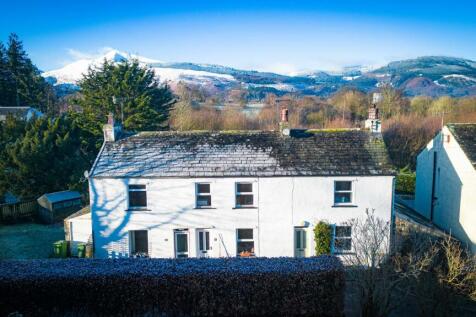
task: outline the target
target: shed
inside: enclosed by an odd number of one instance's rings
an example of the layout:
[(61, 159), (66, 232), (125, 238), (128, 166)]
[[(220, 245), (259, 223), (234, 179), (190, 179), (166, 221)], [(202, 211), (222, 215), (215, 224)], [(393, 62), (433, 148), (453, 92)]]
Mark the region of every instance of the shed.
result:
[(7, 116), (11, 115), (12, 116), (22, 120), (28, 121), (34, 117), (39, 117), (43, 116), (43, 113), (35, 108), (31, 107), (0, 107), (0, 122), (6, 120)]
[(83, 208), (64, 219), (65, 240), (70, 241), (70, 247), (71, 255), (76, 256), (78, 253), (78, 243), (92, 244), (92, 229), (91, 214), (89, 206)]
[(37, 200), (39, 205), (39, 213), (40, 219), (44, 222), (48, 223), (52, 223), (56, 221), (64, 218), (81, 209), (81, 194), (76, 191), (59, 191), (61, 192), (48, 193), (43, 195)]

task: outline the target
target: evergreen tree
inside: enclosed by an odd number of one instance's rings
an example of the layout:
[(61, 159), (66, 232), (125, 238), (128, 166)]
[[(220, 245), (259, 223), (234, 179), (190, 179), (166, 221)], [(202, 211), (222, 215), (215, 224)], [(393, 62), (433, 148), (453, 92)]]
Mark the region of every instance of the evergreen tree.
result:
[(0, 42), (0, 106), (9, 106), (14, 105), (15, 101), (14, 88), (14, 82), (12, 74), (9, 68), (7, 56), (6, 51), (4, 45)]
[(27, 123), (23, 135), (14, 142), (7, 142), (0, 163), (0, 193), (10, 192), (21, 197), (37, 197), (47, 192), (69, 189), (85, 190), (86, 183), (80, 181), (84, 171), (90, 168), (97, 152), (94, 142), (94, 137), (79, 128), (75, 122), (68, 114), (55, 118), (45, 116)]
[(141, 67), (137, 61), (127, 61), (117, 64), (106, 61), (98, 68), (91, 68), (79, 84), (81, 91), (81, 97), (76, 99), (76, 103), (83, 107), (82, 120), (83, 127), (97, 135), (101, 134), (101, 128), (105, 121), (107, 114), (112, 112), (118, 120), (124, 119), (123, 125), (126, 129), (135, 131), (142, 130), (155, 130), (164, 128), (169, 115), (169, 112), (174, 100), (170, 89), (165, 85), (160, 85), (155, 81), (153, 70)]
[(39, 71), (29, 58), (23, 47), (23, 45), (16, 34), (11, 34), (9, 38), (8, 45), (6, 52), (6, 67), (11, 78), (7, 81), (12, 82), (6, 92), (14, 94), (8, 100), (8, 106), (33, 106), (38, 108), (45, 113), (48, 109), (48, 103), (52, 101), (51, 94), (52, 90), (50, 85), (44, 80)]

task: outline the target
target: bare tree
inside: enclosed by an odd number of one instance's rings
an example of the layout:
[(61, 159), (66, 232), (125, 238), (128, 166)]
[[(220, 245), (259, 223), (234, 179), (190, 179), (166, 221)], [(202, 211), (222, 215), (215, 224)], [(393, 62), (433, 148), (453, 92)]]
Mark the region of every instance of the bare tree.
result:
[(358, 309), (361, 316), (387, 316), (398, 307), (407, 298), (411, 290), (409, 286), (408, 281), (419, 277), (421, 273), (426, 272), (431, 264), (436, 252), (431, 246), (430, 242), (425, 238), (418, 239), (411, 251), (404, 256), (399, 254), (393, 254), (391, 248), (391, 224), (375, 215), (375, 210), (366, 209), (366, 218), (355, 218), (346, 223), (352, 230), (352, 253), (343, 255), (343, 259), (347, 266), (348, 282), (350, 299)]

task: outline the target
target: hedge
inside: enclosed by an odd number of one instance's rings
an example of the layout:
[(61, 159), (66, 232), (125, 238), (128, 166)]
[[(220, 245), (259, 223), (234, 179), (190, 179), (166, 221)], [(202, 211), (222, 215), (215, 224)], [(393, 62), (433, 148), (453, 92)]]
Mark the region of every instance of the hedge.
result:
[(53, 314), (96, 315), (106, 316), (117, 315), (203, 316), (273, 315), (302, 316), (342, 316), (345, 284), (343, 266), (337, 258), (329, 256), (310, 258), (239, 258), (217, 259), (117, 259), (113, 260), (83, 259), (18, 260), (0, 261), (0, 315), (7, 315), (12, 312), (19, 312), (26, 315), (45, 316)]

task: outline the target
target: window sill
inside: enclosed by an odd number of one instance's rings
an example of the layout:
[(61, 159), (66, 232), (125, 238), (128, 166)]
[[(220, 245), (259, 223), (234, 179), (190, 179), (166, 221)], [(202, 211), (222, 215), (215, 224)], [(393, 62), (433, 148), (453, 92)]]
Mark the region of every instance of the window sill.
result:
[(331, 254), (336, 255), (354, 255), (357, 253), (350, 251), (343, 251), (341, 252), (334, 252)]
[(234, 207), (231, 209), (258, 209), (258, 207), (252, 206), (245, 206), (241, 207)]
[(143, 208), (129, 208), (125, 210), (126, 212), (135, 211), (150, 211), (152, 210), (145, 207)]
[(214, 207), (195, 207), (194, 209), (198, 210), (205, 209), (205, 210), (208, 209), (218, 209)]
[(359, 207), (357, 205), (347, 204), (335, 204), (330, 207), (335, 208), (355, 208)]

